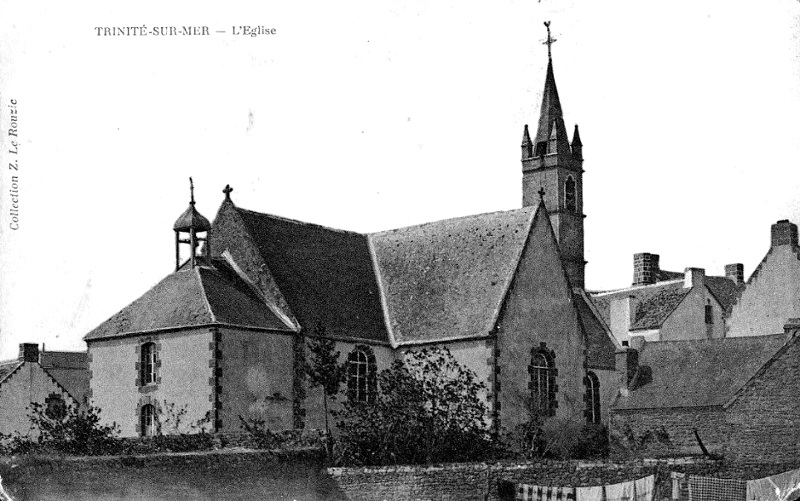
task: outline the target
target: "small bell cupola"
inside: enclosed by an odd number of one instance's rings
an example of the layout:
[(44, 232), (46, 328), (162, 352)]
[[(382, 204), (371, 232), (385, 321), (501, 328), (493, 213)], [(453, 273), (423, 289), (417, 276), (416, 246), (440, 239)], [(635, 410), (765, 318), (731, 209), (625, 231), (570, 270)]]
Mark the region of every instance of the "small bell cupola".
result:
[(188, 208), (184, 212), (176, 221), (173, 227), (175, 234), (175, 244), (176, 272), (181, 266), (181, 260), (180, 256), (181, 244), (189, 244), (190, 256), (189, 261), (193, 269), (196, 265), (198, 256), (197, 249), (201, 242), (206, 242), (205, 254), (210, 256), (210, 250), (208, 246), (207, 234), (211, 227), (209, 221), (196, 210), (195, 206), (193, 182), (190, 176), (190, 203)]

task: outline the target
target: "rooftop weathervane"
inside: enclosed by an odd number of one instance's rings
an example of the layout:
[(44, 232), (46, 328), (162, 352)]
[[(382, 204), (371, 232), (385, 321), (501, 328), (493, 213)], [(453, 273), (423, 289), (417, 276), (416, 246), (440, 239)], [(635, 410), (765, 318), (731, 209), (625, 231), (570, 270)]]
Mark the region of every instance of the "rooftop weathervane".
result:
[(550, 27), (550, 21), (545, 21), (544, 24), (547, 30), (547, 38), (543, 43), (543, 44), (548, 46), (548, 59), (551, 59), (551, 45), (558, 40), (556, 39), (551, 36)]

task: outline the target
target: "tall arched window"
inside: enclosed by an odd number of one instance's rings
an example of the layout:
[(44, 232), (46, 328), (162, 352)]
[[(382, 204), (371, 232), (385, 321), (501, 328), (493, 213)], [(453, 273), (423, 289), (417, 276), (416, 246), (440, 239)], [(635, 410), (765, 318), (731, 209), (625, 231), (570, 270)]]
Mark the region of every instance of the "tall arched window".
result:
[(157, 382), (156, 373), (157, 362), (156, 359), (156, 347), (154, 342), (148, 342), (141, 345), (140, 376), (141, 385), (153, 384)]
[(153, 436), (156, 434), (155, 417), (155, 407), (151, 404), (142, 405), (140, 412), (140, 428), (141, 436)]
[(531, 364), (529, 370), (531, 379), (530, 385), (532, 404), (532, 411), (537, 414), (543, 416), (550, 416), (555, 415), (555, 409), (557, 405), (555, 396), (557, 388), (555, 382), (556, 370), (554, 366), (554, 354), (543, 347), (532, 350)]
[(355, 350), (348, 355), (347, 376), (348, 390), (348, 398), (352, 401), (369, 403), (374, 402), (377, 387), (376, 376), (376, 367), (374, 354), (370, 348), (366, 346), (357, 346)]
[(592, 424), (601, 422), (601, 412), (599, 386), (599, 380), (595, 373), (590, 371), (587, 374), (584, 380), (586, 391), (584, 399), (586, 403), (585, 415), (587, 423)]
[(567, 211), (576, 212), (577, 210), (577, 192), (576, 183), (572, 176), (569, 176), (565, 183), (565, 207)]

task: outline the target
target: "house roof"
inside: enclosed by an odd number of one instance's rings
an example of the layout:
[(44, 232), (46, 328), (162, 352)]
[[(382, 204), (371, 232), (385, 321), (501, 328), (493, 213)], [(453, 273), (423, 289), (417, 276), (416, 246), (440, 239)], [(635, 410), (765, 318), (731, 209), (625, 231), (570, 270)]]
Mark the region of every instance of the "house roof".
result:
[(782, 348), (788, 339), (785, 333), (776, 335), (700, 340), (645, 342), (639, 353), (639, 366), (633, 390), (628, 392), (627, 396), (619, 395), (613, 407), (619, 410), (634, 409), (718, 406), (725, 405), (756, 373), (765, 364)]
[(6, 377), (15, 371), (18, 367), (25, 362), (18, 360), (9, 360), (7, 361), (0, 361), (0, 384), (4, 381)]
[(726, 316), (730, 313), (732, 308), (738, 297), (745, 287), (745, 284), (738, 284), (729, 278), (720, 276), (705, 276), (705, 284), (714, 296), (720, 303)]
[(384, 342), (389, 341), (384, 321), (379, 291), (367, 236), (362, 234), (334, 229), (243, 209), (236, 208), (291, 310), (302, 326), (311, 329), (322, 325), (330, 335), (343, 335)]
[(683, 280), (673, 280), (654, 284), (628, 288), (617, 291), (596, 293), (591, 293), (591, 298), (601, 316), (608, 326), (611, 322), (611, 304), (614, 300), (629, 297), (636, 298), (636, 309), (631, 326), (631, 330), (659, 328), (667, 318), (691, 291), (690, 287), (685, 289)]
[(88, 359), (87, 352), (40, 351), (39, 363), (44, 370), (63, 387), (79, 403), (83, 403), (89, 388)]
[(393, 337), (398, 344), (484, 336), (491, 333), (507, 288), (514, 274), (533, 221), (536, 207), (526, 207), (521, 209), (468, 216), (372, 234), (368, 237), (375, 253), (386, 305), (387, 315)]
[(87, 334), (83, 340), (89, 341), (157, 330), (216, 324), (249, 327), (274, 330), (290, 330), (259, 298), (248, 286), (236, 278), (235, 274), (222, 268), (197, 267), (180, 270), (167, 276), (147, 292)]

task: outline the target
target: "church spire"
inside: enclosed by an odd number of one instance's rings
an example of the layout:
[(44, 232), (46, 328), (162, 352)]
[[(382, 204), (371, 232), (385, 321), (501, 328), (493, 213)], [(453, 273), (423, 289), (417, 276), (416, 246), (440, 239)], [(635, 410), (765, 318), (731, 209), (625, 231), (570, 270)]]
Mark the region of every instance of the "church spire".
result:
[[(547, 38), (543, 43), (548, 46), (548, 62), (537, 129), (532, 141), (526, 125), (523, 132), (522, 153), (522, 182), (523, 206), (534, 206), (543, 204), (549, 215), (569, 278), (573, 286), (583, 287), (585, 263), (583, 248), (584, 237), (583, 233), (583, 169), (582, 142), (576, 125), (571, 145), (567, 132), (553, 70), (552, 45), (555, 41), (550, 31), (550, 23), (546, 21)], [(541, 195), (540, 189), (544, 189), (549, 194), (546, 198)]]
[[(180, 244), (188, 244), (190, 255), (189, 260), (192, 268), (196, 266), (197, 260), (197, 248), (201, 242), (207, 242), (207, 233), (211, 228), (209, 221), (196, 210), (195, 205), (193, 181), (190, 176), (190, 201), (189, 206), (179, 217), (173, 225), (173, 229), (175, 233), (175, 243), (176, 271), (181, 268), (180, 255)], [(198, 233), (205, 233), (206, 236), (199, 236)], [(209, 249), (206, 249), (206, 254), (210, 256)]]
[[(550, 35), (549, 22), (544, 22), (548, 32), (548, 38), (544, 43), (548, 45), (548, 63), (537, 132), (535, 138), (535, 150), (534, 155), (538, 157), (547, 154), (570, 154), (570, 148), (563, 118), (563, 114), (554, 75), (551, 48), (552, 43), (556, 41)], [(554, 137), (558, 140), (550, 141)]]

